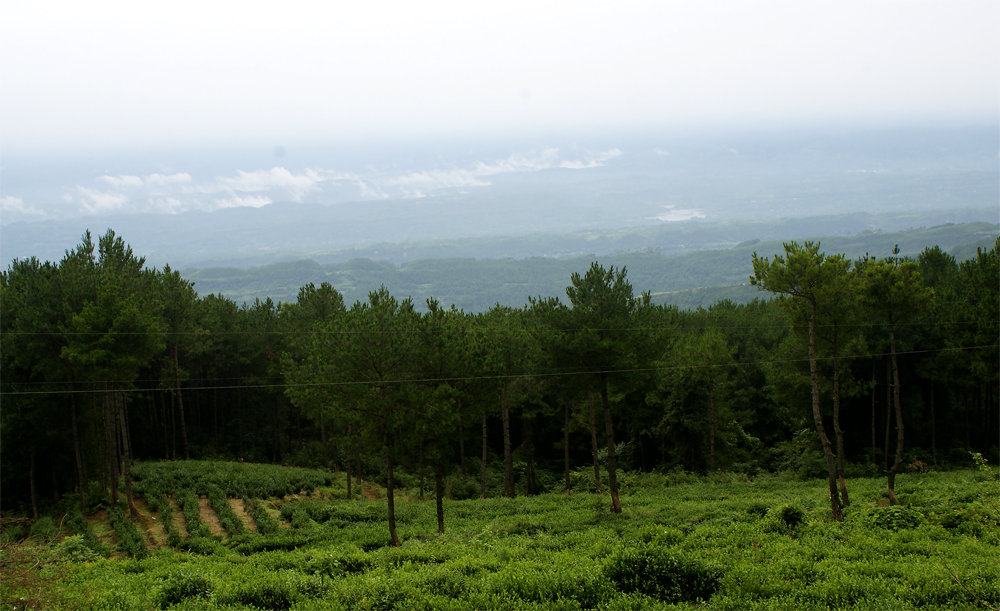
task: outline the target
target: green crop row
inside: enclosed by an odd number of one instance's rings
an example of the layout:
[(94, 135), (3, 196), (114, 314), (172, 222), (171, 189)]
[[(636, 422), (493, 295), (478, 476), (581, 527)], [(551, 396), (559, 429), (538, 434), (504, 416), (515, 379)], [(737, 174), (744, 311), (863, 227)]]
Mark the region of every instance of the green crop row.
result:
[(208, 537), (211, 535), (208, 527), (200, 518), (200, 510), (198, 497), (193, 490), (187, 489), (179, 492), (177, 496), (177, 501), (181, 508), (188, 534), (189, 539)]
[(244, 497), (244, 505), (257, 528), (258, 533), (262, 535), (273, 535), (278, 533), (279, 529), (278, 523), (269, 515), (261, 502), (255, 499), (249, 500)]
[(120, 505), (115, 505), (108, 512), (109, 523), (117, 535), (119, 540), (118, 545), (119, 550), (123, 551), (137, 559), (146, 558), (149, 554), (142, 537), (134, 523), (126, 517), (122, 508)]
[(263, 498), (280, 497), (305, 491), (310, 492), (321, 486), (333, 484), (331, 474), (313, 470), (272, 465), (216, 461), (164, 461), (160, 462), (142, 462), (135, 465), (133, 475), (137, 494), (145, 495), (155, 490), (164, 492), (192, 489), (196, 494), (207, 495), (212, 486), (219, 488), (225, 496)]
[(246, 532), (246, 528), (243, 523), (230, 506), (222, 489), (214, 485), (208, 485), (208, 497), (211, 506), (218, 516), (220, 523), (231, 536), (235, 536)]

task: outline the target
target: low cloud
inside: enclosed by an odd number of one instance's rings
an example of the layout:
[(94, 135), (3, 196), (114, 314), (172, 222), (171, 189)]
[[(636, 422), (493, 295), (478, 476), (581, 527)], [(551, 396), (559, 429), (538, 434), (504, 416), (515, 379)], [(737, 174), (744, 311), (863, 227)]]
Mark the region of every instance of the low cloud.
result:
[[(363, 173), (347, 173), (321, 168), (310, 168), (295, 172), (279, 165), (269, 169), (237, 170), (234, 174), (200, 182), (188, 173), (137, 175), (102, 175), (97, 177), (98, 186), (78, 186), (62, 195), (64, 200), (86, 214), (122, 212), (178, 213), (190, 210), (211, 210), (236, 207), (259, 207), (282, 201), (302, 202), (309, 198), (320, 201), (336, 197), (337, 201), (386, 199), (392, 197), (415, 198), (427, 197), (442, 189), (464, 189), (490, 186), (490, 177), (501, 174), (558, 169), (577, 170), (598, 167), (623, 154), (618, 148), (584, 153), (571, 158), (562, 155), (557, 147), (537, 151), (515, 152), (505, 158), (477, 162), (469, 166), (395, 172), (379, 171), (372, 167)], [(12, 211), (20, 200), (13, 198), (5, 205)]]
[(34, 217), (38, 218), (48, 216), (45, 212), (31, 205), (25, 204), (22, 198), (7, 195), (0, 198), (0, 215), (4, 216), (4, 221), (9, 221), (19, 220), (24, 217)]

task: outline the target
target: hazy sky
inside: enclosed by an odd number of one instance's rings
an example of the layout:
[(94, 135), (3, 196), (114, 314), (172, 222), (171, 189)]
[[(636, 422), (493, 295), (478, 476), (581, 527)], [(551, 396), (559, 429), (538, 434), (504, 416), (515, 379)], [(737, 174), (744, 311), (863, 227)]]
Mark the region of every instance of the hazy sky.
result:
[(556, 132), (802, 123), (996, 122), (1000, 105), (1000, 2), (801, 2), (461, 2), (133, 2), (5, 0), (0, 11), (2, 147), (7, 154), (224, 143), (282, 143), (405, 137), (489, 135), (546, 130)]

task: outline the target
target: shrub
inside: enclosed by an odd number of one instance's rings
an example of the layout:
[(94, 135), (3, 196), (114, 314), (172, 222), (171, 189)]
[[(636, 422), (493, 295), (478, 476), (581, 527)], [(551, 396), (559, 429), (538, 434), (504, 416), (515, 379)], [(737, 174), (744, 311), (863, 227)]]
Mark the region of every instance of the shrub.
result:
[(101, 556), (93, 551), (85, 542), (83, 535), (72, 535), (64, 539), (56, 548), (56, 554), (65, 560), (72, 562), (87, 562), (99, 559)]
[(218, 516), (220, 523), (223, 527), (231, 536), (235, 536), (244, 533), (246, 529), (241, 519), (237, 516), (228, 502), (224, 493), (218, 486), (212, 484), (208, 486), (208, 495), (211, 506)]
[(212, 583), (205, 577), (201, 575), (194, 575), (183, 571), (170, 576), (157, 594), (155, 599), (158, 608), (165, 609), (186, 599), (190, 598), (207, 599), (211, 597), (213, 590)]
[(177, 500), (181, 507), (189, 538), (206, 537), (210, 537), (210, 532), (208, 526), (201, 521), (199, 503), (198, 498), (191, 489), (181, 491), (177, 493)]
[(896, 530), (917, 528), (924, 520), (923, 515), (917, 511), (903, 506), (896, 505), (888, 507), (877, 507), (871, 510), (867, 516), (867, 522), (872, 526), (883, 529), (896, 531)]
[(119, 505), (111, 508), (108, 512), (109, 522), (119, 539), (118, 548), (137, 559), (142, 559), (148, 556), (149, 553), (144, 544), (142, 536), (139, 532), (134, 523), (125, 517), (123, 509)]
[(82, 537), (83, 543), (91, 550), (95, 553), (104, 556), (109, 555), (110, 551), (107, 546), (101, 543), (79, 510), (69, 514), (64, 523), (69, 530)]
[(775, 517), (787, 526), (788, 528), (793, 529), (803, 522), (805, 518), (804, 510), (793, 504), (786, 504), (775, 508), (774, 513)]
[(265, 535), (271, 535), (276, 534), (279, 530), (279, 526), (276, 520), (270, 516), (262, 504), (257, 500), (248, 500), (244, 497), (244, 506), (256, 525), (258, 533)]
[(754, 501), (749, 504), (746, 510), (747, 514), (752, 516), (763, 517), (768, 513), (769, 509), (767, 505), (763, 503), (758, 501)]
[(605, 575), (624, 593), (641, 593), (670, 603), (706, 601), (718, 590), (721, 572), (695, 560), (659, 549), (646, 547), (620, 549), (609, 557), (605, 566)]
[(44, 516), (33, 523), (30, 529), (30, 536), (40, 538), (46, 540), (51, 540), (58, 535), (58, 528), (53, 519), (49, 516)]

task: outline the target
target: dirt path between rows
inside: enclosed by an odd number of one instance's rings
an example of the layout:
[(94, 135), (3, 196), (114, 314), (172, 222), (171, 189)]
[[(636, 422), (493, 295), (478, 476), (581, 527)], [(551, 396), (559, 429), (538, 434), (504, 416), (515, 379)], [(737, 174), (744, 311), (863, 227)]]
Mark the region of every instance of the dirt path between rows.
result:
[(220, 523), (217, 515), (211, 507), (209, 500), (207, 498), (199, 497), (199, 512), (201, 520), (208, 526), (210, 534), (225, 537), (227, 533)]
[(168, 501), (173, 511), (171, 523), (178, 531), (182, 540), (188, 539), (188, 535), (185, 524), (182, 511), (175, 498), (171, 497)]
[(248, 531), (253, 532), (257, 532), (257, 527), (253, 520), (246, 512), (243, 500), (238, 498), (227, 499), (227, 500), (234, 512), (244, 524)]

